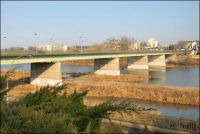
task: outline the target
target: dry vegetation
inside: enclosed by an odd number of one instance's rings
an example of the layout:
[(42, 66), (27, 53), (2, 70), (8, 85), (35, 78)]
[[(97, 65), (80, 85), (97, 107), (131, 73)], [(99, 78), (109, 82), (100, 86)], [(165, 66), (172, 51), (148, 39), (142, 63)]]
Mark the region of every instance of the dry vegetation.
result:
[(95, 75), (94, 73), (90, 73), (85, 75), (80, 76), (80, 78), (87, 78), (92, 79), (98, 81), (110, 81), (125, 82), (133, 82), (145, 80), (149, 79), (151, 78), (147, 76), (143, 76), (131, 75), (125, 74), (117, 76), (101, 75)]
[[(87, 74), (89, 75), (83, 75), (80, 77), (85, 78), (89, 78), (97, 80), (98, 81), (92, 82), (74, 82), (68, 83), (68, 87), (66, 90), (68, 94), (71, 94), (76, 88), (77, 92), (81, 92), (86, 90), (90, 90), (87, 96), (100, 97), (109, 97), (130, 98), (134, 98), (138, 99), (155, 101), (159, 102), (172, 103), (187, 104), (199, 106), (199, 88), (185, 87), (174, 87), (166, 86), (151, 84), (144, 84), (130, 83), (130, 81), (137, 81), (141, 80), (148, 79), (145, 75), (145, 77), (141, 76), (124, 75), (115, 77), (116, 76), (100, 76), (92, 74)], [(9, 91), (9, 95), (22, 96), (28, 93), (29, 92), (35, 92), (36, 90), (40, 88), (40, 86), (30, 85), (30, 79), (29, 81), (30, 76), (30, 72), (27, 72), (16, 70), (12, 78), (10, 78), (9, 83), (9, 87), (13, 87), (13, 90)], [(6, 70), (1, 70), (1, 76), (5, 71)], [(66, 79), (63, 79), (64, 84), (66, 81)]]
[[(62, 61), (60, 62), (64, 65), (94, 65), (94, 59), (88, 59), (86, 60), (76, 60)], [(123, 58), (119, 58), (120, 66), (126, 66), (127, 64), (127, 58), (125, 57)]]
[(85, 83), (78, 82), (74, 82), (70, 83), (68, 88), (67, 91), (68, 94), (71, 94), (75, 88), (77, 92), (81, 92), (85, 90), (90, 90), (87, 96), (100, 97), (111, 97), (130, 98), (134, 98), (138, 99), (155, 101), (159, 102), (172, 103), (187, 104), (199, 106), (199, 90), (198, 88), (186, 87), (174, 87), (158, 85), (148, 84), (127, 83), (123, 82), (115, 82), (102, 81), (98, 82), (83, 82)]
[(174, 56), (172, 56), (167, 60), (166, 65), (167, 63), (167, 67), (199, 67), (199, 59), (192, 58), (191, 56), (187, 55), (188, 56), (182, 55), (180, 55), (176, 57)]

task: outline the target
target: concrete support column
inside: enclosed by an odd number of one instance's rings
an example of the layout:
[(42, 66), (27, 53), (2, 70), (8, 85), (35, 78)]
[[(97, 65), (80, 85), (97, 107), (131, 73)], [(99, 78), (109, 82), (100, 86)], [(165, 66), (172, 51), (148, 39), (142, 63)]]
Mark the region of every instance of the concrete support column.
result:
[(149, 58), (149, 65), (152, 66), (166, 66), (165, 57), (165, 55), (151, 55), (153, 56), (149, 56), (148, 60)]
[(49, 85), (53, 86), (58, 83), (62, 84), (61, 66), (61, 63), (59, 62), (55, 63), (31, 63), (31, 74), (30, 83), (34, 85)]
[(94, 73), (100, 75), (120, 75), (119, 59), (120, 58), (107, 58), (103, 59), (95, 59), (94, 69)]
[(127, 60), (127, 68), (130, 69), (149, 69), (148, 62), (148, 56), (136, 56), (132, 57), (128, 57)]

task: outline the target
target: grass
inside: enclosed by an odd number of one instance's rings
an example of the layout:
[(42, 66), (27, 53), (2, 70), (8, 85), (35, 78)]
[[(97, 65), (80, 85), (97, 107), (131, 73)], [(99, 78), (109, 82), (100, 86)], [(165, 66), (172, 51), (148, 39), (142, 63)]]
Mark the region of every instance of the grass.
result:
[(70, 83), (66, 93), (71, 94), (72, 92), (75, 87), (78, 92), (82, 92), (88, 89), (91, 91), (87, 94), (87, 96), (100, 97), (110, 97), (127, 98), (131, 98), (161, 102), (170, 103), (187, 104), (192, 105), (199, 106), (199, 90), (198, 88), (186, 87), (175, 87), (158, 85), (150, 84), (140, 84), (134, 83), (118, 82), (101, 81), (97, 82), (83, 82), (85, 83), (78, 82), (74, 82)]
[(134, 75), (124, 74), (117, 76), (101, 75), (95, 75), (94, 73), (90, 73), (85, 75), (79, 76), (82, 78), (87, 78), (92, 79), (98, 81), (110, 81), (125, 82), (134, 82), (146, 80), (150, 79), (150, 77), (146, 76), (140, 76)]
[[(67, 94), (72, 94), (75, 88), (78, 92), (82, 92), (89, 89), (90, 90), (87, 96), (100, 97), (109, 97), (128, 98), (132, 98), (145, 100), (152, 101), (170, 103), (187, 104), (192, 105), (199, 106), (199, 88), (187, 87), (180, 87), (164, 86), (156, 84), (145, 84), (131, 83), (129, 82), (142, 80), (147, 79), (149, 79), (145, 76), (135, 76), (131, 75), (113, 76), (96, 75), (92, 74), (87, 74), (89, 75), (83, 75), (79, 77), (95, 79), (97, 81), (85, 82), (74, 82), (68, 83)], [(10, 77), (9, 83), (9, 87), (13, 87), (13, 91), (12, 89), (9, 93), (9, 95), (14, 95), (18, 96), (27, 94), (29, 92), (34, 92), (38, 89), (40, 89), (40, 86), (33, 85), (29, 84), (30, 82), (30, 72), (27, 72), (16, 70), (15, 73), (11, 79)], [(1, 74), (2, 74), (6, 71), (5, 70), (1, 70)], [(66, 81), (64, 78), (63, 80), (64, 84)]]

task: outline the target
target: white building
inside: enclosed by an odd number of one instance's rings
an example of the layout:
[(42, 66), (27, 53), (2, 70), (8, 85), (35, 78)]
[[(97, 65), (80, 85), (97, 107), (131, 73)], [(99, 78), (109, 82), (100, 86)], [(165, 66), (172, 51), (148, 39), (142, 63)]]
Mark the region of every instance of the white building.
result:
[(35, 47), (31, 46), (24, 46), (24, 51), (35, 50)]
[(199, 41), (188, 41), (187, 47), (189, 50), (194, 49), (198, 50), (199, 46)]
[(151, 38), (147, 41), (147, 46), (151, 46), (149, 47), (154, 48), (158, 46), (158, 43), (155, 39)]
[(46, 44), (44, 45), (38, 45), (37, 48), (38, 50), (47, 51), (67, 51), (67, 45), (65, 44), (57, 44), (49, 45), (51, 44)]

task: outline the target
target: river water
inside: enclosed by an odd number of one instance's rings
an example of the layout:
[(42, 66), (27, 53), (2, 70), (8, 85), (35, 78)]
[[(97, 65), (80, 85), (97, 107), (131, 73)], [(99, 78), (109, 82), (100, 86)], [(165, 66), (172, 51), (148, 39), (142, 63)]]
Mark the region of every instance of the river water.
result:
[[(167, 86), (191, 87), (198, 87), (199, 89), (199, 68), (172, 68), (154, 67), (150, 67), (150, 69), (158, 69), (159, 71), (130, 70), (126, 70), (122, 69), (125, 67), (121, 67), (120, 74), (124, 74), (142, 75), (152, 77), (150, 78), (152, 79), (139, 82), (137, 83), (152, 84), (159, 84)], [(183, 117), (188, 118), (199, 119), (199, 107), (187, 105), (173, 104), (159, 103), (155, 102), (138, 100), (134, 99), (130, 99), (130, 101), (135, 103), (136, 104), (143, 106), (151, 107), (162, 111), (162, 115), (172, 117)], [(86, 73), (95, 71), (93, 66), (83, 65), (62, 65), (62, 72), (77, 73)], [(30, 71), (30, 64), (17, 64), (11, 66), (11, 69), (18, 67), (19, 70), (23, 70)], [(3, 65), (2, 64), (1, 69), (8, 69), (9, 65)], [(96, 101), (101, 100), (106, 100), (111, 98), (95, 98)], [(89, 96), (88, 101), (93, 100), (95, 99), (90, 97)]]

